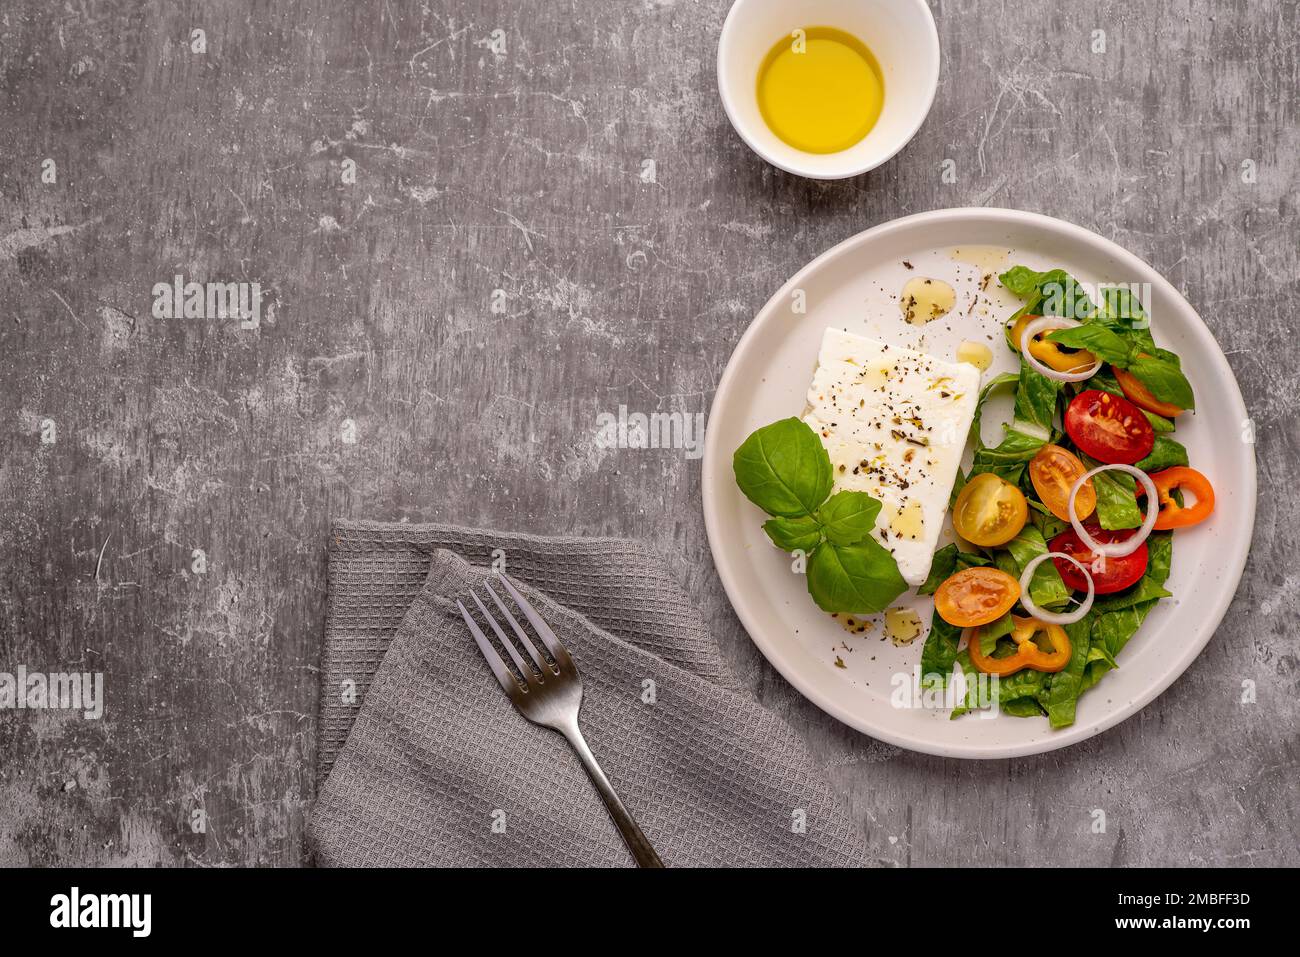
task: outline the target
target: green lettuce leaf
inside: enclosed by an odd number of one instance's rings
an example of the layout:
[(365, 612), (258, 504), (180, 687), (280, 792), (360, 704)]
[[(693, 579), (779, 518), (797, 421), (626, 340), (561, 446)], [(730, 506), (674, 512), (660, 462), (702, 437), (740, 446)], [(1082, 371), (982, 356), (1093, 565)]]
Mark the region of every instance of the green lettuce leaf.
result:
[(986, 401), (994, 391), (1007, 386), (1018, 386), (1020, 379), (1019, 373), (1006, 372), (1000, 374), (985, 384), (979, 395), (969, 435), (969, 439), (977, 449), (983, 446), (981, 431), (982, 410)]
[(976, 475), (991, 471), (1014, 485), (1018, 485), (1027, 464), (1045, 443), (1044, 439), (1021, 432), (1009, 426), (1005, 426), (1003, 440), (997, 447), (976, 449), (968, 480)]
[(943, 547), (935, 552), (927, 579), (917, 590), (918, 595), (933, 595), (940, 584), (956, 572), (972, 567), (989, 565), (989, 559), (981, 555), (960, 552), (957, 545), (953, 543)]
[[(1128, 473), (1112, 470), (1095, 474), (1092, 479), (1097, 496), (1096, 517), (1102, 528), (1112, 530), (1136, 528), (1142, 524), (1145, 516), (1143, 508), (1139, 506), (1136, 497), (1136, 479)], [(1089, 470), (1098, 467), (1101, 463), (1081, 454), (1080, 458)]]
[(993, 655), (998, 643), (999, 639), (1008, 636), (1014, 628), (1013, 614), (1009, 611), (997, 620), (979, 629), (980, 646), (981, 654), (987, 657)]
[(1064, 627), (1071, 644), (1071, 660), (1065, 669), (1053, 675), (1050, 686), (1040, 700), (1046, 712), (1051, 728), (1064, 728), (1074, 723), (1078, 698), (1084, 689), (1083, 679), (1090, 653), (1090, 636), (1092, 625), (1088, 615), (1082, 620)]
[[(1049, 560), (1041, 562), (1036, 568), (1030, 583), (1029, 594), (1033, 602), (1040, 607), (1054, 610), (1067, 604), (1072, 592), (1067, 588), (1053, 562)], [(1019, 534), (1003, 547), (1013, 556), (1018, 570), (1014, 576), (1019, 578), (1031, 560), (1048, 552), (1046, 541), (1038, 528), (1031, 524), (1026, 524)]]
[[(1117, 667), (1116, 658), (1125, 645), (1137, 631), (1151, 610), (1157, 603), (1160, 597), (1147, 597), (1139, 601), (1133, 601), (1122, 592), (1112, 596), (1103, 596), (1087, 619), (1092, 622), (1091, 643), (1098, 652), (1087, 663), (1083, 679), (1083, 688), (1091, 687), (1110, 669)], [(1148, 538), (1148, 567), (1143, 578), (1128, 592), (1148, 596), (1162, 592), (1169, 573), (1172, 559), (1172, 532), (1156, 532)]]

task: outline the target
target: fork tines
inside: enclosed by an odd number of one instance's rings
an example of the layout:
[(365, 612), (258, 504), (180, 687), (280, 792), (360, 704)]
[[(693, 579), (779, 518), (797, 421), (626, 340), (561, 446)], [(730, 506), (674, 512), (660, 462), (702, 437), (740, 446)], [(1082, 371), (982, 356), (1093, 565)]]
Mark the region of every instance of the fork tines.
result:
[(543, 684), (547, 676), (573, 670), (572, 661), (565, 648), (527, 600), (504, 574), (497, 573), (501, 583), (534, 630), (553, 660), (543, 655), (488, 581), (483, 585), (501, 615), (505, 618), (523, 650), (523, 655), (475, 592), (470, 592), (471, 598), (518, 670), (513, 673), (461, 601), (456, 603), (475, 641), (497, 679), (507, 694), (526, 692), (529, 684)]

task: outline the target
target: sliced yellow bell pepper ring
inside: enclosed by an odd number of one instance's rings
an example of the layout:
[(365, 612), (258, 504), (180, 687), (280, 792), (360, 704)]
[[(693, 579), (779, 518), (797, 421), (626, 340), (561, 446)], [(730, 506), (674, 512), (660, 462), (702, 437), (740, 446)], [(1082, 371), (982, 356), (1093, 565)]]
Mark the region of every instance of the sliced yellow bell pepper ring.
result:
[[(1054, 370), (1065, 373), (1081, 372), (1096, 365), (1096, 357), (1088, 350), (1067, 351), (1052, 341), (1038, 336), (1029, 343), (1029, 352), (1041, 362)], [(1034, 315), (1025, 315), (1018, 320), (1010, 331), (1010, 337), (1014, 350), (1020, 351), (1021, 338), (1025, 327), (1029, 323), (1041, 317)]]

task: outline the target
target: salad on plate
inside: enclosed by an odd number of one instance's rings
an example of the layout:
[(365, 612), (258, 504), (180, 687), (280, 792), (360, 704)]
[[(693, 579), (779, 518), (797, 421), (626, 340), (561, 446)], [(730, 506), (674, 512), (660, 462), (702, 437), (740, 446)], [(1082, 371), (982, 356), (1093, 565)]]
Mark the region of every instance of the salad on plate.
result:
[[(1119, 656), (1166, 590), (1175, 531), (1203, 523), (1214, 512), (1214, 487), (1190, 462), (1175, 427), (1196, 402), (1177, 355), (1157, 345), (1140, 299), (1126, 286), (1099, 287), (1095, 299), (1066, 272), (1014, 266), (998, 278), (1023, 304), (1005, 323), (1005, 343), (1019, 358), (1019, 369), (980, 383), (980, 369), (830, 328), (825, 334), (805, 413), (758, 429), (734, 452), (733, 467), (740, 490), (770, 517), (762, 527), (774, 545), (794, 555), (817, 607), (838, 617), (883, 613), (909, 588), (934, 600), (934, 614), (918, 661), (924, 681), (933, 686), (966, 688), (951, 716), (991, 704), (1010, 716), (1047, 718), (1053, 729), (1072, 725), (1079, 698), (1120, 664)], [(983, 442), (980, 422), (986, 399), (1005, 391), (1014, 409), (996, 445)], [(949, 518), (953, 542), (938, 546)], [(992, 686), (993, 701), (976, 700)]]

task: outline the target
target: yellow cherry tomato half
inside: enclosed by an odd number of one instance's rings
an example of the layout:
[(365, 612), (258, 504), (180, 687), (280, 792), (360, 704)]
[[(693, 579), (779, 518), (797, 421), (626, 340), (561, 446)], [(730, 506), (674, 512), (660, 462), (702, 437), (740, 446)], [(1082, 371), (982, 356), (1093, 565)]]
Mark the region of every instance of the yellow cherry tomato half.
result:
[[(1068, 502), (1071, 488), (1087, 471), (1080, 459), (1067, 449), (1054, 444), (1045, 444), (1029, 463), (1028, 470), (1032, 484), (1043, 503), (1053, 515), (1064, 521), (1069, 521)], [(1080, 488), (1075, 501), (1076, 516), (1082, 521), (1092, 515), (1096, 507), (1097, 498), (1093, 479), (1088, 479)]]
[(982, 473), (973, 478), (962, 488), (953, 507), (952, 516), (954, 527), (958, 535), (977, 546), (990, 547), (1004, 544), (1017, 536), (1028, 520), (1028, 504), (1023, 492), (993, 473)]

